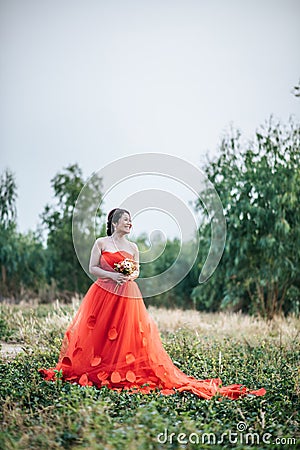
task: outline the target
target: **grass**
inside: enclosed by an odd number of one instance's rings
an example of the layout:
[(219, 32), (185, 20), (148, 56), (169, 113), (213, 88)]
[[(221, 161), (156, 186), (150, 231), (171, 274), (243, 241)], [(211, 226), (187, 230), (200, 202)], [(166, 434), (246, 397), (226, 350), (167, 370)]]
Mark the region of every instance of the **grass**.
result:
[[(36, 370), (40, 367), (49, 367), (55, 365), (64, 331), (78, 307), (78, 300), (74, 300), (72, 305), (41, 305), (37, 303), (14, 305), (2, 304), (0, 312), (0, 336), (3, 345), (0, 366), (1, 424), (0, 449), (108, 449), (215, 449), (228, 448), (247, 449), (296, 448), (299, 443), (299, 425), (298, 420), (300, 384), (299, 363), (299, 337), (300, 321), (297, 317), (276, 318), (271, 322), (239, 314), (210, 314), (193, 311), (167, 310), (150, 307), (149, 312), (158, 324), (164, 345), (176, 365), (187, 374), (202, 378), (220, 377), (224, 384), (242, 383), (251, 388), (265, 387), (268, 393), (263, 397), (249, 397), (233, 401), (226, 399), (202, 400), (189, 392), (167, 396), (154, 393), (149, 395), (120, 393), (103, 388), (83, 387), (58, 380), (54, 383), (44, 382)], [(16, 346), (18, 354), (6, 353), (5, 345)]]

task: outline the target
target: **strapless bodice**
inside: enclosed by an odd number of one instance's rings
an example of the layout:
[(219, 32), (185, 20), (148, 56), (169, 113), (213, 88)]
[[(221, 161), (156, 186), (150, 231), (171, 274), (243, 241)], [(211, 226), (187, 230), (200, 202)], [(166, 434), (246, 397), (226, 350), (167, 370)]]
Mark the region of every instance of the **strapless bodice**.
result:
[(99, 263), (102, 269), (106, 270), (110, 270), (113, 269), (114, 271), (114, 264), (119, 262), (127, 258), (133, 259), (133, 255), (130, 253), (126, 251), (122, 250), (123, 251), (117, 251), (113, 252), (107, 251), (102, 251), (101, 254)]

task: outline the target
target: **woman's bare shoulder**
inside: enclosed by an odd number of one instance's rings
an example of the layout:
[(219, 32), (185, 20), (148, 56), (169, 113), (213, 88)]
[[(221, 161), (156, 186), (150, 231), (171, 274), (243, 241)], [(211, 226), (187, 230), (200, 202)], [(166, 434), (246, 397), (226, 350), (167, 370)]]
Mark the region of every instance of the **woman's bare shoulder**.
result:
[(130, 243), (132, 250), (138, 252), (139, 250), (137, 244), (131, 241), (127, 241)]
[(96, 239), (95, 244), (99, 249), (103, 249), (106, 242), (108, 238), (107, 236), (103, 236), (105, 237), (100, 237)]

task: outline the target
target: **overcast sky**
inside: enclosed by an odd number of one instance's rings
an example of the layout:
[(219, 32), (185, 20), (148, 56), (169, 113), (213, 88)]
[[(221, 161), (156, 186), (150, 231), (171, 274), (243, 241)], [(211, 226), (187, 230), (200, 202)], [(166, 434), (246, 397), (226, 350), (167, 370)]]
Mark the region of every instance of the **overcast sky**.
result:
[[(129, 1), (75, 0), (0, 0), (0, 121), (1, 171), (8, 167), (15, 173), (18, 186), (18, 220), (21, 231), (35, 228), (45, 204), (52, 201), (51, 178), (64, 167), (76, 161), (82, 169), (85, 177), (116, 159), (131, 154), (150, 152), (160, 152), (185, 158), (200, 167), (206, 153), (215, 154), (222, 134), (229, 129), (231, 123), (242, 131), (245, 138), (252, 138), (255, 129), (272, 115), (286, 122), (292, 113), (299, 121), (300, 101), (290, 93), (300, 76), (300, 0), (294, 0), (150, 0)], [(119, 193), (106, 206), (108, 210), (116, 205)], [(142, 188), (144, 183), (139, 178), (139, 185), (132, 189)]]

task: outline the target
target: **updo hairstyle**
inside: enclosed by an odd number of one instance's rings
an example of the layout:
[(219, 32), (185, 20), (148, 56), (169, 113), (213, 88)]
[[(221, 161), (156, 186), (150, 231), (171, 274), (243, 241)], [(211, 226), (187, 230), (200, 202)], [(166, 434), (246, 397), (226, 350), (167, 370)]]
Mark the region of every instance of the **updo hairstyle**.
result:
[(111, 210), (108, 215), (106, 231), (107, 232), (107, 236), (111, 236), (114, 231), (114, 228), (113, 223), (117, 223), (123, 214), (126, 213), (130, 216), (130, 213), (126, 209), (116, 208), (112, 210)]

